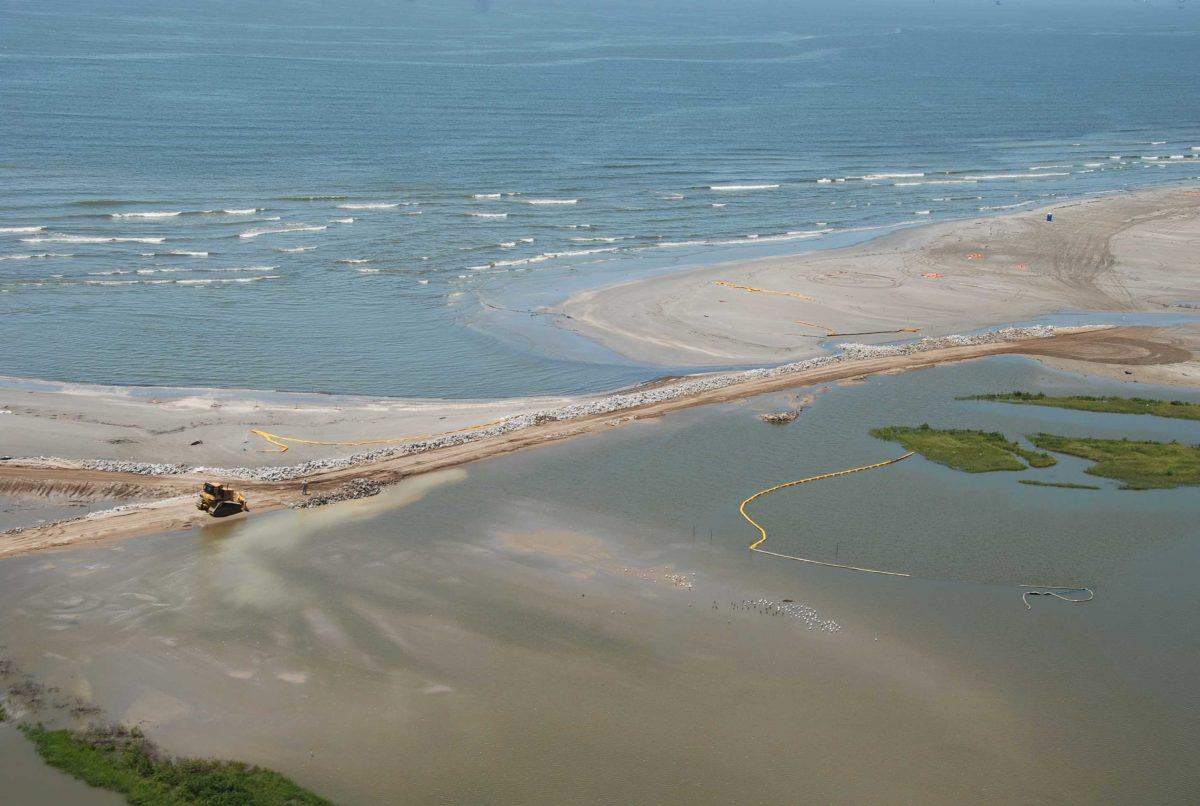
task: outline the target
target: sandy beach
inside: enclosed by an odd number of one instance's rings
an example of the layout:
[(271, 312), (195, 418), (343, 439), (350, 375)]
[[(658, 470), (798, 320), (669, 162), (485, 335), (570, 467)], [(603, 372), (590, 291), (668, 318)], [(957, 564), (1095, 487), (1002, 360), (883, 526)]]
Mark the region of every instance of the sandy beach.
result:
[[(107, 387), (11, 379), (0, 380), (0, 495), (74, 497), (80, 501), (153, 501), (131, 508), (35, 527), (1, 538), (0, 555), (199, 525), (190, 496), (203, 478), (227, 478), (248, 489), (256, 513), (295, 502), (301, 478), (319, 493), (358, 478), (390, 484), (403, 478), (687, 408), (811, 385), (1007, 353), (1030, 355), (1058, 368), (1125, 381), (1193, 386), (1200, 382), (1200, 329), (1196, 325), (1026, 332), (962, 341), (935, 338), (1062, 311), (1172, 311), (1184, 316), (1200, 298), (1192, 269), (1200, 242), (1200, 191), (1173, 188), (1056, 205), (1052, 224), (1043, 210), (901, 231), (852, 248), (690, 270), (576, 295), (561, 305), (564, 321), (584, 335), (638, 360), (696, 367), (745, 362), (778, 369), (669, 378), (608, 395), (458, 401), (199, 389)], [(872, 343), (921, 341), (917, 348), (876, 349)]]
[[(353, 480), (365, 480), (386, 485), (413, 476), (601, 431), (697, 406), (732, 401), (803, 386), (911, 370), (996, 355), (1015, 354), (1133, 367), (1188, 361), (1193, 355), (1148, 328), (1088, 328), (1075, 330), (997, 333), (967, 339), (931, 340), (921, 348), (865, 348), (836, 357), (723, 376), (701, 376), (598, 399), (589, 405), (576, 403), (526, 419), (515, 418), (493, 430), (451, 439), (439, 437), (393, 451), (384, 449), (335, 462), (318, 461), (276, 471), (258, 470), (258, 477), (226, 476), (220, 469), (189, 466), (139, 468), (128, 472), (120, 462), (98, 467), (93, 463), (53, 458), (8, 459), (0, 464), (0, 492), (45, 494), (62, 490), (155, 499), (149, 503), (93, 513), (83, 518), (37, 525), (0, 535), (0, 557), (210, 524), (210, 519), (194, 507), (194, 493), (204, 479), (228, 480), (246, 491), (255, 514), (300, 502), (300, 484), (307, 481), (313, 493), (329, 492)], [(245, 513), (227, 521), (245, 519)]]
[(106, 459), (223, 466), (261, 466), (294, 464), (298, 455), (343, 456), (362, 450), (362, 446), (298, 446), (289, 453), (272, 452), (272, 446), (252, 433), (252, 429), (329, 442), (381, 440), (447, 431), (518, 414), (566, 404), (572, 397), (532, 397), (503, 400), (442, 400), (285, 393), (230, 389), (185, 389), (102, 386), (0, 378), (0, 443), (0, 454), (19, 457), (50, 456), (71, 459)]
[(1200, 303), (1196, 256), (1200, 251), (1200, 190), (1175, 188), (1101, 197), (1012, 214), (905, 229), (853, 247), (698, 268), (578, 294), (557, 307), (564, 325), (629, 357), (657, 363), (701, 368), (739, 363), (766, 364), (795, 360), (820, 353), (819, 343), (838, 333), (853, 341), (878, 342), (911, 336), (910, 328), (925, 336), (960, 333), (1060, 312), (1105, 311), (1170, 311), (1186, 313)]

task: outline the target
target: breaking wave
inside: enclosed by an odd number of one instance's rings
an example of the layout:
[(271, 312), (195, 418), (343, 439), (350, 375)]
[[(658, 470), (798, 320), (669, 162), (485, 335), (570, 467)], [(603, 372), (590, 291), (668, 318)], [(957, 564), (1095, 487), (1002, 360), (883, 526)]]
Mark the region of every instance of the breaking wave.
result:
[(176, 217), (182, 214), (183, 211), (146, 211), (142, 212), (111, 213), (109, 217), (115, 219), (163, 219)]
[(29, 254), (13, 254), (0, 256), (0, 261), (11, 260), (21, 260), (40, 259), (59, 258), (72, 257), (74, 253), (33, 253)]
[(322, 231), (328, 228), (324, 225), (293, 225), (293, 226), (270, 228), (260, 228), (247, 230), (239, 234), (238, 237), (244, 239), (249, 239), (258, 237), (263, 235), (291, 233), (298, 232), (309, 232)]
[(54, 242), (88, 244), (119, 243), (132, 243), (159, 244), (166, 240), (164, 237), (115, 237), (85, 236), (60, 234), (47, 235), (20, 239), (26, 243), (43, 243)]
[(712, 191), (725, 192), (764, 190), (777, 189), (782, 186), (779, 184), (724, 184), (722, 185), (710, 185), (703, 188)]

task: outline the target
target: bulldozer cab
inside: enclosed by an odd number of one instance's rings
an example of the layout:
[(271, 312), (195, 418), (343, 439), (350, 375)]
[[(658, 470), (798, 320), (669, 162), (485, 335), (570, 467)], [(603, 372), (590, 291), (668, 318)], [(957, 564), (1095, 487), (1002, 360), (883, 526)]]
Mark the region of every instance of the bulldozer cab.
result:
[(218, 483), (203, 482), (197, 503), (197, 508), (215, 517), (223, 517), (244, 512), (249, 510), (244, 494)]

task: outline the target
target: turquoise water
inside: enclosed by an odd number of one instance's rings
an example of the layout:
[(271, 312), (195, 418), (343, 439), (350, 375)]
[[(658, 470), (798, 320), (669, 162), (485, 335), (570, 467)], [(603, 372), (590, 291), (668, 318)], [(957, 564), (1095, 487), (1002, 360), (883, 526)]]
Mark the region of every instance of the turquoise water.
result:
[[(842, 243), (901, 224), (1017, 209), (1076, 195), (1184, 181), (1197, 175), (1197, 8), (1166, 3), (811, 2), (661, 3), (505, 0), (320, 5), (55, 1), (0, 5), (0, 374), (110, 383), (214, 385), (404, 395), (482, 396), (596, 390), (661, 374), (563, 334), (552, 338), (531, 309), (582, 287), (706, 261)], [(212, 340), (237, 360), (213, 359)]]

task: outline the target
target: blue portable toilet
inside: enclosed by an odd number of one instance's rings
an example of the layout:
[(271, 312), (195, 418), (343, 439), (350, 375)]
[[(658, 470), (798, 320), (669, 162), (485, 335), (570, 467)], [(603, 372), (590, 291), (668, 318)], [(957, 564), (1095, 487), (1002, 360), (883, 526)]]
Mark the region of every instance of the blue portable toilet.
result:
[(1047, 213), (1046, 216), (1046, 221), (1048, 222), (1052, 222), (1053, 220), (1053, 214), (1051, 213)]

